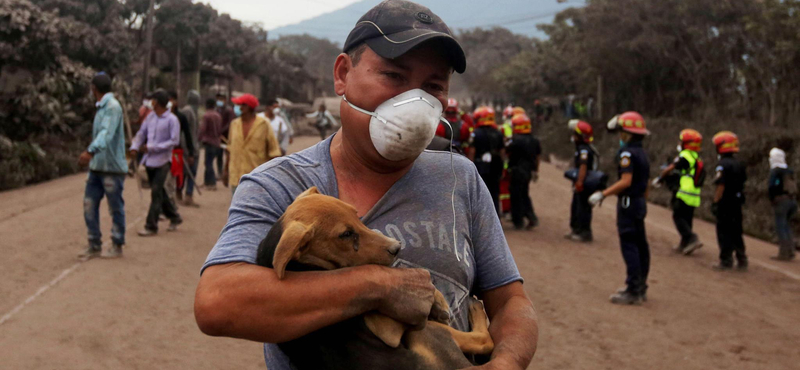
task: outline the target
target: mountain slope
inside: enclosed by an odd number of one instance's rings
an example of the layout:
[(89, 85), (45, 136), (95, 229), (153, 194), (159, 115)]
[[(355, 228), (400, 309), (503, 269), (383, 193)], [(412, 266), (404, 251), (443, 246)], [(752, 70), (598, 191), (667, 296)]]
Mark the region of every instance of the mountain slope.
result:
[[(583, 1), (575, 0), (560, 4), (555, 0), (449, 0), (415, 0), (428, 7), (439, 16), (454, 30), (479, 27), (490, 28), (494, 26), (506, 27), (513, 32), (533, 37), (542, 38), (546, 36), (535, 27), (538, 24), (551, 22), (556, 13), (571, 6), (580, 6)], [(349, 32), (360, 17), (382, 0), (362, 0), (346, 7), (296, 24), (280, 27), (269, 31), (269, 38), (275, 38), (285, 35), (306, 33), (313, 36), (328, 39), (339, 44), (343, 44)]]

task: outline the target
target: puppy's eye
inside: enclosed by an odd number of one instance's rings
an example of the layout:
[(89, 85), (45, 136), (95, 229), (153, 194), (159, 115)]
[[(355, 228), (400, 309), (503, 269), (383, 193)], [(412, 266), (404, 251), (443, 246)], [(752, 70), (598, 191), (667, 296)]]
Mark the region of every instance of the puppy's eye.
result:
[(355, 233), (351, 230), (348, 230), (344, 232), (338, 236), (342, 239), (344, 239), (352, 237), (354, 234)]

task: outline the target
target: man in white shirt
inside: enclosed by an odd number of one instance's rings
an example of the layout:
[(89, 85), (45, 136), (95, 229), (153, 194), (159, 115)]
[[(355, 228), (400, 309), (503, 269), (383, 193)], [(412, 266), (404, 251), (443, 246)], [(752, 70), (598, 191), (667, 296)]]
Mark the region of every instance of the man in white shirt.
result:
[(267, 104), (265, 112), (263, 113), (265, 117), (269, 119), (270, 123), (278, 141), (282, 155), (286, 155), (288, 147), (293, 141), (293, 131), (290, 125), (283, 117), (277, 100), (272, 100)]

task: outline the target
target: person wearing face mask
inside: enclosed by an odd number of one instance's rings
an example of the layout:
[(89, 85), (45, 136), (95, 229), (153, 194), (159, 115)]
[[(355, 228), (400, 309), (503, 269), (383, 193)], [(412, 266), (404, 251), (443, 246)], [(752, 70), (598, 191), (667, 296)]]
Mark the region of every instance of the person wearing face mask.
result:
[(645, 136), (650, 135), (643, 118), (638, 112), (627, 112), (613, 118), (608, 124), (609, 131), (619, 131), (621, 149), (617, 153), (619, 179), (616, 183), (604, 190), (595, 192), (588, 200), (593, 207), (598, 205), (607, 197), (618, 194), (617, 211), (617, 225), (623, 258), (625, 262), (627, 275), (626, 285), (610, 297), (611, 304), (638, 305), (647, 300), (647, 282), (650, 266), (650, 252), (645, 229), (645, 219), (647, 212), (646, 200), (649, 183), (650, 164), (642, 143)]
[(258, 99), (250, 94), (245, 94), (232, 100), (237, 118), (231, 122), (228, 138), (228, 153), (223, 171), (223, 184), (228, 187), (229, 184), (234, 195), (238, 186), (240, 177), (249, 173), (257, 167), (281, 155), (281, 151), (271, 126), (269, 120), (263, 117), (256, 115), (255, 111), (259, 104)]
[[(179, 201), (183, 201), (183, 189), (185, 185), (184, 179), (185, 179), (184, 171), (186, 167), (190, 168), (194, 165), (195, 151), (195, 140), (193, 136), (188, 117), (182, 111), (178, 109), (179, 104), (177, 91), (169, 91), (169, 110), (179, 119), (181, 130), (180, 139), (181, 145), (173, 150), (173, 158), (171, 170), (176, 186), (175, 198)], [(185, 161), (188, 166), (183, 165)]]
[(173, 149), (180, 145), (180, 124), (177, 117), (168, 109), (169, 101), (169, 94), (160, 88), (150, 95), (154, 111), (150, 113), (133, 139), (130, 150), (134, 158), (139, 152), (143, 153), (142, 162), (146, 169), (151, 191), (151, 201), (144, 229), (138, 231), (138, 235), (145, 237), (156, 235), (158, 231), (158, 221), (162, 212), (170, 221), (169, 231), (174, 231), (183, 221), (174, 203), (170, 198), (165, 186), (167, 178), (170, 174)]
[[(184, 175), (185, 189), (184, 205), (192, 207), (200, 207), (194, 201), (193, 197), (198, 168), (200, 151), (199, 136), (199, 121), (200, 119), (198, 111), (201, 97), (198, 91), (194, 90), (189, 90), (187, 94), (187, 104), (179, 111), (186, 116), (188, 124), (189, 139), (182, 140), (182, 147), (185, 153), (193, 152), (194, 156), (187, 158), (188, 170), (192, 172), (190, 177), (188, 173)], [(190, 139), (192, 144), (191, 149), (188, 144)]]
[[(454, 328), (469, 330), (467, 295), (476, 294), (486, 303), (495, 349), (490, 362), (480, 369), (522, 370), (528, 367), (537, 346), (537, 324), (532, 304), (522, 287), (521, 277), (508, 246), (490, 194), (470, 160), (450, 153), (424, 150), (433, 138), (447, 99), (451, 73), (465, 71), (466, 61), (463, 50), (442, 20), (427, 8), (405, 0), (390, 0), (382, 2), (362, 16), (348, 37), (334, 67), (335, 92), (341, 96), (341, 127), (325, 140), (305, 150), (275, 159), (242, 177), (233, 199), (228, 222), (204, 264), (195, 300), (195, 316), (201, 330), (209, 334), (265, 342), (265, 363), (270, 370), (288, 370), (294, 366), (277, 345), (372, 310), (413, 326), (424, 323), (431, 310), (435, 285), (449, 300)], [(402, 246), (392, 268), (372, 265), (327, 271), (289, 272), (280, 282), (272, 269), (254, 265), (259, 244), (296, 196), (311, 187), (350, 204), (366, 226), (398, 240)], [(300, 360), (312, 362), (319, 359), (310, 347)]]
[(328, 130), (334, 127), (336, 120), (330, 113), (323, 102), (319, 107), (317, 111), (306, 114), (306, 118), (312, 118), (314, 121), (314, 125), (318, 130), (320, 134), (321, 140), (326, 140)]
[[(227, 105), (227, 96), (223, 94), (219, 93), (216, 96), (216, 110), (222, 118), (221, 134), (221, 138), (227, 138), (229, 134), (229, 128), (231, 123), (237, 116), (234, 111), (234, 109)], [(221, 150), (217, 152), (216, 162), (217, 168), (217, 173), (222, 174), (223, 170), (224, 156), (227, 155), (226, 151)]]
[(269, 120), (273, 131), (276, 136), (281, 151), (281, 155), (286, 155), (290, 143), (292, 139), (292, 131), (290, 125), (286, 122), (282, 116), (277, 100), (272, 100), (266, 107), (265, 111), (259, 115)]
[(782, 261), (790, 261), (794, 259), (796, 254), (794, 237), (791, 225), (791, 220), (797, 213), (797, 204), (796, 199), (798, 192), (798, 187), (794, 171), (788, 166), (784, 150), (777, 148), (772, 148), (769, 154), (770, 175), (768, 182), (768, 194), (774, 208), (775, 224), (775, 228), (779, 241), (779, 254), (772, 259)]

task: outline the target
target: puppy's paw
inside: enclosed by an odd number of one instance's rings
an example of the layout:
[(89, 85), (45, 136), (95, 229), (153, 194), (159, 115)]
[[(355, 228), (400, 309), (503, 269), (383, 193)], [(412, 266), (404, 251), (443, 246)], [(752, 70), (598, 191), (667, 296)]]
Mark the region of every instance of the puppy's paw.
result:
[(450, 311), (449, 306), (446, 300), (442, 294), (437, 290), (434, 298), (434, 302), (431, 311), (429, 315), (429, 320), (441, 323), (446, 325), (450, 325)]

